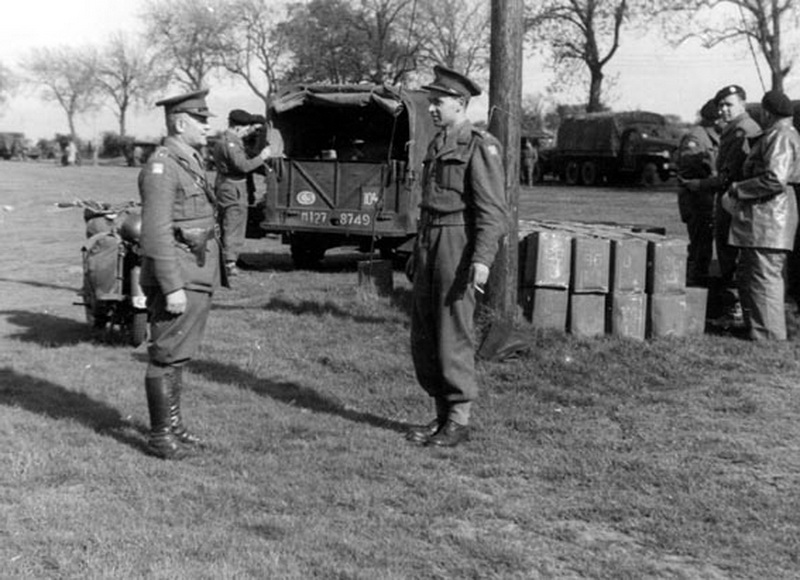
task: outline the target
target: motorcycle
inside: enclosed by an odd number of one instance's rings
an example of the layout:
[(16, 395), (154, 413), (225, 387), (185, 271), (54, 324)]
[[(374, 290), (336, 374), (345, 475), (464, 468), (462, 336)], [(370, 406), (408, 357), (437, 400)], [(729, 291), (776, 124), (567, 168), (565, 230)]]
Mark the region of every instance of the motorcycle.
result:
[(82, 249), (83, 273), (83, 284), (79, 294), (83, 301), (75, 304), (84, 306), (87, 321), (95, 330), (109, 333), (116, 330), (124, 334), (131, 345), (137, 347), (147, 339), (147, 321), (146, 298), (140, 284), (141, 260), (139, 241), (141, 230), (141, 215), (136, 202), (114, 205), (88, 200), (79, 200), (71, 205), (83, 208), (87, 240)]

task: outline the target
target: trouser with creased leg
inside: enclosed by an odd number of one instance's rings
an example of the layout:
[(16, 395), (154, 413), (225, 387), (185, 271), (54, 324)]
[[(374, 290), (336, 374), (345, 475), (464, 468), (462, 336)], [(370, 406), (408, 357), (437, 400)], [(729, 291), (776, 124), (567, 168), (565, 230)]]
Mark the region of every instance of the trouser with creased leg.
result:
[(783, 250), (756, 248), (742, 248), (740, 252), (738, 276), (742, 306), (745, 319), (749, 326), (750, 338), (754, 340), (786, 340), (785, 293), (784, 270), (788, 252)]
[(224, 259), (226, 263), (235, 262), (241, 252), (244, 245), (247, 221), (248, 196), (246, 179), (236, 180), (223, 179), (218, 182), (216, 188), (216, 195), (219, 212)]
[(426, 226), (419, 233), (414, 280), (412, 318), (411, 325), (411, 350), (417, 378), (424, 390), (436, 401), (437, 409), (448, 408), (448, 418), (460, 424), (468, 424), (471, 405), (478, 392), (474, 362), (474, 328), (475, 294), (468, 280), (472, 252), (465, 225), (449, 226)]

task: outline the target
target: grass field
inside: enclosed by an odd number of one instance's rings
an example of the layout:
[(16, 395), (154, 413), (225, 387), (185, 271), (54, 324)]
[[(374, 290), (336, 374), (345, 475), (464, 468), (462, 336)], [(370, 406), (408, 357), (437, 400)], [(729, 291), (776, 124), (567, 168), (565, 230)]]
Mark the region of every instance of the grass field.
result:
[[(502, 363), (478, 363), (483, 390), (476, 410), (473, 442), (455, 450), (433, 450), (408, 446), (401, 434), (408, 424), (429, 420), (430, 408), (414, 378), (408, 346), (409, 286), (397, 271), (393, 295), (378, 298), (357, 288), (356, 255), (342, 250), (325, 259), (321, 272), (293, 271), (287, 250), (273, 240), (249, 241), (246, 258), (256, 267), (236, 279), (236, 288), (218, 293), (201, 352), (186, 372), (185, 419), (212, 442), (208, 450), (182, 462), (163, 462), (142, 453), (148, 424), (143, 385), (147, 351), (93, 337), (75, 300), (81, 280), (82, 215), (78, 209), (58, 209), (53, 203), (81, 198), (115, 201), (136, 199), (136, 170), (119, 167), (61, 167), (49, 164), (0, 162), (0, 578), (313, 579), (796, 579), (800, 568), (800, 372), (797, 334), (786, 344), (762, 345), (722, 336), (640, 342), (607, 338), (588, 340), (524, 329), (532, 347), (527, 355)], [(671, 234), (683, 234), (669, 186), (648, 192), (544, 186), (522, 191), (520, 216), (663, 224)]]

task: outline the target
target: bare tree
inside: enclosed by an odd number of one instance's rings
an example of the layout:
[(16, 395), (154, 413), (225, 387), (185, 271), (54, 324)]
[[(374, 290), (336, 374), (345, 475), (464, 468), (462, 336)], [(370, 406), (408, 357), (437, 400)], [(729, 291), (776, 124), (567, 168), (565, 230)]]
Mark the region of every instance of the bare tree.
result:
[(5, 104), (6, 101), (12, 92), (16, 84), (16, 79), (10, 70), (0, 61), (0, 107)]
[(140, 45), (133, 42), (122, 33), (116, 33), (109, 39), (100, 56), (97, 72), (97, 81), (100, 88), (114, 103), (114, 113), (118, 120), (120, 137), (126, 137), (126, 119), (129, 108), (134, 104), (145, 102), (153, 92), (167, 83), (169, 75), (157, 67), (154, 58)]
[(682, 0), (678, 1), (652, 0), (654, 12), (666, 17), (665, 31), (668, 39), (677, 44), (692, 38), (699, 38), (707, 49), (723, 43), (744, 39), (752, 46), (757, 46), (770, 69), (772, 90), (782, 90), (785, 78), (791, 70), (794, 55), (787, 56), (787, 40), (793, 40), (784, 36), (784, 32), (794, 31), (800, 21), (800, 4), (795, 0)]
[(191, 91), (203, 88), (208, 74), (219, 65), (214, 56), (214, 48), (232, 23), (231, 19), (224, 17), (229, 3), (222, 0), (206, 0), (202, 3), (191, 0), (150, 0), (142, 15), (146, 28), (146, 35), (152, 46), (158, 51), (163, 62), (170, 65), (176, 82)]
[(265, 110), (273, 93), (277, 90), (279, 80), (288, 68), (289, 62), (288, 41), (285, 35), (285, 29), (278, 24), (285, 19), (284, 11), (271, 0), (233, 0), (228, 9), (221, 17), (231, 20), (227, 28), (220, 26), (222, 32), (213, 46), (215, 55), (222, 67), (230, 73), (244, 80), (253, 93), (263, 101)]
[(411, 34), (416, 7), (416, 3), (410, 3), (406, 0), (360, 0), (360, 8), (354, 19), (354, 24), (365, 36), (371, 62), (370, 67), (370, 80), (376, 83), (389, 82), (395, 85), (408, 73), (414, 70), (417, 43), (413, 41)]
[(486, 70), (489, 64), (490, 4), (482, 0), (419, 0), (419, 14), (416, 19), (415, 29), (420, 46), (420, 64), (430, 67), (434, 64), (441, 64), (459, 71), (467, 75)]
[(97, 53), (92, 47), (75, 48), (62, 46), (55, 48), (41, 48), (33, 49), (30, 54), (21, 61), (21, 66), (30, 76), (29, 81), (43, 87), (42, 97), (46, 100), (57, 102), (66, 113), (71, 137), (77, 141), (77, 133), (75, 127), (75, 119), (78, 115), (97, 108), (98, 85), (97, 80)]
[(526, 28), (531, 32), (533, 44), (541, 42), (552, 47), (552, 55), (557, 65), (572, 62), (578, 62), (585, 66), (589, 73), (589, 90), (587, 112), (602, 110), (602, 91), (605, 74), (603, 69), (614, 56), (619, 48), (622, 28), (629, 16), (629, 0), (543, 0), (530, 10), (527, 17)]

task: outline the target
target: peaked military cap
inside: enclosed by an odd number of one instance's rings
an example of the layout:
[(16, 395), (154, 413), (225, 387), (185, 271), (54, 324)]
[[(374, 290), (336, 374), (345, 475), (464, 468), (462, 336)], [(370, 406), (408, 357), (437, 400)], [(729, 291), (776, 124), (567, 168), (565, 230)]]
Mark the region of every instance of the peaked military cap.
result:
[(166, 114), (171, 114), (183, 112), (202, 117), (208, 117), (215, 116), (208, 109), (205, 98), (209, 92), (209, 88), (163, 99), (157, 102), (155, 106), (164, 106)]
[(745, 91), (741, 86), (737, 85), (729, 85), (724, 87), (718, 91), (713, 101), (717, 104), (725, 98), (731, 95), (737, 94), (742, 100), (746, 100), (746, 95)]
[(794, 115), (793, 106), (791, 100), (783, 92), (772, 90), (765, 93), (761, 102), (763, 108), (773, 114), (780, 117), (790, 117)]
[(256, 122), (251, 114), (241, 109), (235, 109), (230, 111), (228, 118), (229, 125), (234, 126), (244, 126), (252, 124)]
[(435, 65), (434, 70), (435, 77), (434, 82), (421, 88), (425, 90), (439, 92), (451, 96), (457, 96), (466, 97), (478, 95), (481, 93), (480, 87), (467, 77), (451, 69), (439, 65)]

